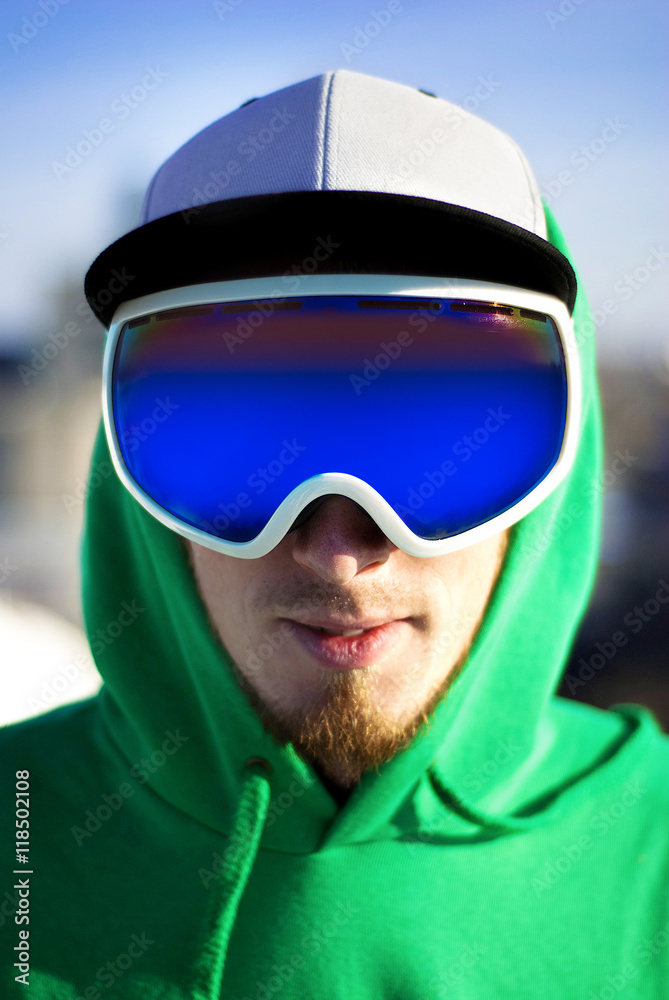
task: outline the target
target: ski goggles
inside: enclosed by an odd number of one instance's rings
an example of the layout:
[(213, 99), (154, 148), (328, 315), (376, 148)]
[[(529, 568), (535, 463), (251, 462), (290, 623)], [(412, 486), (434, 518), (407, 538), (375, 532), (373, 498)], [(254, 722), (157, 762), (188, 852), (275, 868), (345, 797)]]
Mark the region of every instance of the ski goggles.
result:
[[(216, 282), (173, 289), (123, 303), (114, 314), (105, 349), (103, 403), (105, 427), (116, 471), (132, 495), (157, 519), (186, 538), (220, 552), (244, 558), (265, 556), (326, 495), (343, 495), (362, 507), (391, 541), (408, 554), (421, 557), (441, 555), (481, 541), (518, 521), (544, 500), (569, 472), (577, 446), (581, 393), (577, 351), (570, 316), (564, 304), (552, 295), (480, 281), (399, 275), (326, 275)], [(300, 291), (286, 295), (287, 280)]]

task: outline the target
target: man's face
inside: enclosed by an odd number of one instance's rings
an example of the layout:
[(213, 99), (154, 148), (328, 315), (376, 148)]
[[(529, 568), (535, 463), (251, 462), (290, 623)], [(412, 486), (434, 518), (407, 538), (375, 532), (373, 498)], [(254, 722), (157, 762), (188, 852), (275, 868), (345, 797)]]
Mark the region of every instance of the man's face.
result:
[[(329, 496), (269, 554), (251, 561), (230, 556), (188, 542), (196, 581), (213, 625), (234, 663), (238, 680), (266, 727), (283, 744), (289, 742), (326, 777), (340, 786), (351, 787), (367, 769), (377, 767), (408, 743), (456, 677), (480, 622), (504, 557), (507, 532), (451, 554), (429, 558), (409, 556), (388, 540), (372, 519), (352, 501), (340, 496)], [(362, 635), (345, 636), (328, 633), (366, 629)]]

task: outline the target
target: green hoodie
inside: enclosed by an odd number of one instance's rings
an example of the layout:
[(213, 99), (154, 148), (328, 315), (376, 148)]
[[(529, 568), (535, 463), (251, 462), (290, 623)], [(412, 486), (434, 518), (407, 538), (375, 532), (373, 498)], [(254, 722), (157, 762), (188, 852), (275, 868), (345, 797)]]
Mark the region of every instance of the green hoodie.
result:
[[(91, 485), (83, 556), (85, 625), (104, 685), (97, 697), (2, 730), (0, 740), (3, 815), (0, 926), (0, 996), (100, 1000), (123, 998), (270, 1000), (429, 1000), (433, 998), (657, 998), (669, 996), (669, 742), (646, 709), (628, 705), (606, 712), (555, 697), (567, 653), (590, 593), (596, 567), (601, 501), (601, 431), (591, 321), (581, 292), (574, 312), (585, 380), (581, 444), (571, 475), (550, 497), (512, 529), (505, 565), (466, 663), (450, 692), (409, 747), (364, 779), (340, 808), (308, 764), (268, 736), (240, 690), (196, 590), (182, 539), (148, 515), (113, 476)], [(14, 860), (16, 774), (28, 771), (30, 789), (29, 865)], [(101, 433), (93, 457), (94, 467), (110, 459)], [(562, 238), (549, 217), (549, 239), (565, 252)], [(20, 982), (26, 953), (31, 968)]]

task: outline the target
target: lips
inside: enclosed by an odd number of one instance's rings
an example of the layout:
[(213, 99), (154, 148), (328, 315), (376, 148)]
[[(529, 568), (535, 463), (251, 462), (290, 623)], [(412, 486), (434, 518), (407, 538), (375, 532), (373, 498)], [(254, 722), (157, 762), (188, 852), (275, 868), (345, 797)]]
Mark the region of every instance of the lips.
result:
[(331, 621), (305, 622), (290, 620), (294, 638), (305, 651), (322, 666), (331, 669), (345, 670), (368, 667), (386, 657), (409, 627), (409, 622), (405, 619), (400, 620), (351, 622), (340, 623)]

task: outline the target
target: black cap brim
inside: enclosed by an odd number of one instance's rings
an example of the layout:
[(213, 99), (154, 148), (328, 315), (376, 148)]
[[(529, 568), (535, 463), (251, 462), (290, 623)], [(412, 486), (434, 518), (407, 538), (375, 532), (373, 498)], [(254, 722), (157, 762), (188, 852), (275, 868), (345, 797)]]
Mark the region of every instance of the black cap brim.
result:
[(557, 296), (572, 313), (576, 295), (576, 276), (568, 259), (548, 241), (514, 224), (477, 211), (424, 198), (362, 191), (307, 191), (230, 199), (188, 209), (151, 221), (114, 242), (99, 255), (86, 274), (85, 287), (86, 300), (104, 325), (108, 327), (118, 306), (124, 301), (171, 288), (222, 280), (310, 273), (386, 273), (474, 279), (516, 286)]

